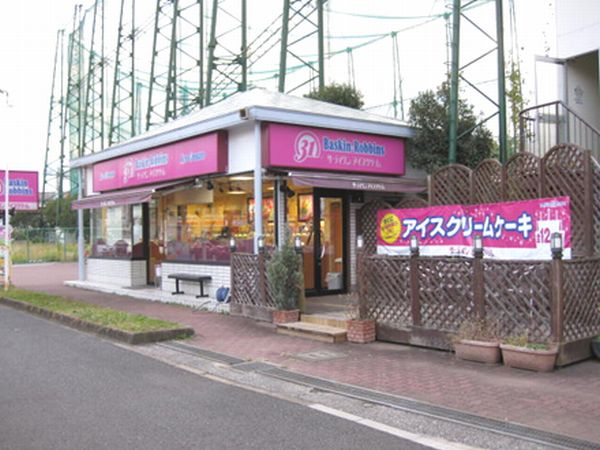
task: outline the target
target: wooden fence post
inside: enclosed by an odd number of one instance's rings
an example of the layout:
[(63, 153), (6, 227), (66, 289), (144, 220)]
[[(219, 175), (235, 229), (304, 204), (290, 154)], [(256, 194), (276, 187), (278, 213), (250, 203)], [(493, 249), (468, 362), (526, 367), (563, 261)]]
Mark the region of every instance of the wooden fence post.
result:
[(595, 244), (594, 227), (593, 183), (593, 171), (591, 151), (587, 149), (584, 153), (584, 181), (585, 185), (584, 190), (584, 209), (585, 213), (584, 220), (584, 234), (585, 256), (591, 256), (594, 254)]
[(485, 297), (484, 274), (482, 256), (476, 254), (473, 260), (473, 291), (475, 307), (475, 312), (478, 319), (484, 319), (486, 315), (485, 306)]
[(413, 326), (421, 326), (421, 311), (419, 282), (418, 271), (418, 253), (412, 253), (409, 260), (410, 280), (411, 302), (411, 311)]
[(558, 257), (552, 259), (550, 268), (551, 304), (551, 337), (553, 342), (559, 343), (563, 341), (564, 329), (564, 305), (565, 301), (564, 294), (564, 270), (562, 258)]
[(365, 274), (364, 265), (366, 259), (364, 253), (365, 253), (363, 248), (357, 248), (357, 259), (358, 295), (358, 317), (361, 321), (367, 318), (367, 302), (366, 295), (367, 295)]

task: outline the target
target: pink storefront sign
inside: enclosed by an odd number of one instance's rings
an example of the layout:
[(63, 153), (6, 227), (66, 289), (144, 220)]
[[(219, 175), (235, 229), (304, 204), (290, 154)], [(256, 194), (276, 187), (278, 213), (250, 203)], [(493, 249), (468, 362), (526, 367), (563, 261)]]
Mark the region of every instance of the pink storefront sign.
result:
[[(38, 172), (32, 171), (9, 171), (9, 209), (13, 209), (21, 211), (37, 211), (39, 203), (38, 178)], [(6, 187), (5, 178), (5, 171), (0, 171), (0, 209), (4, 210), (5, 200), (5, 192)]]
[(268, 123), (263, 130), (263, 159), (264, 165), (271, 167), (293, 168), (395, 175), (403, 175), (405, 171), (404, 140), (397, 138), (332, 130)]
[(571, 237), (570, 202), (568, 197), (556, 197), (512, 202), (472, 205), (446, 205), (412, 209), (387, 209), (378, 211), (377, 220), (377, 254), (408, 255), (411, 236), (416, 236), (419, 244), (419, 254), (426, 256), (473, 256), (473, 240), (476, 235), (482, 236), (484, 254), (484, 258), (499, 259), (545, 260), (551, 258), (551, 238), (554, 233), (560, 233), (562, 237), (564, 258), (569, 259), (571, 255)]
[(100, 192), (173, 180), (207, 174), (225, 172), (227, 167), (227, 133), (221, 131), (168, 144), (164, 146), (99, 163), (93, 166), (93, 183), (94, 191)]

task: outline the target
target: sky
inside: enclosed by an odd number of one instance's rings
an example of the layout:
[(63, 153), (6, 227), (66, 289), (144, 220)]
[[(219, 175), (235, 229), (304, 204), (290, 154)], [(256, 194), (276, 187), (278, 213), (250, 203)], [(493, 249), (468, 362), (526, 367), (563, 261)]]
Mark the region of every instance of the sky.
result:
[[(8, 92), (8, 96), (0, 94), (0, 169), (43, 171), (45, 152), (52, 76), (57, 30), (61, 28), (71, 29), (74, 5), (79, 2), (68, 0), (29, 0), (28, 2), (4, 1), (0, 7), (0, 90)], [(332, 50), (350, 47), (365, 41), (365, 35), (376, 34), (393, 30), (405, 30), (398, 34), (400, 66), (406, 103), (424, 89), (434, 89), (443, 81), (445, 72), (446, 38), (443, 20), (415, 27), (423, 19), (406, 19), (406, 17), (425, 16), (444, 11), (445, 0), (369, 0), (330, 0), (330, 9), (336, 13), (330, 15), (328, 26), (332, 39), (328, 42)], [(534, 55), (551, 53), (553, 45), (553, 0), (514, 0), (517, 13), (517, 31), (519, 51), (525, 76), (525, 94), (532, 105), (533, 93), (532, 75)], [(390, 102), (391, 98), (393, 51), (391, 37), (352, 52), (356, 85), (364, 93), (366, 108)], [(466, 61), (494, 46), (463, 21), (461, 40), (461, 62)], [(491, 57), (474, 66), (469, 74), (483, 90), (495, 89), (495, 58)], [(348, 82), (348, 54), (343, 54), (328, 61), (326, 67), (327, 81)], [(493, 2), (479, 8), (471, 14), (490, 34), (495, 35)], [(256, 1), (249, 0), (249, 27), (259, 28), (264, 4), (280, 10), (282, 0), (260, 0), (261, 8), (252, 8)], [(471, 92), (464, 93), (475, 106), (477, 112), (487, 113), (491, 105)], [(389, 105), (369, 110), (386, 116), (392, 114)], [(116, 11), (117, 0), (105, 0), (109, 11)], [(505, 47), (510, 50), (509, 30), (505, 28)], [(504, 0), (504, 15), (508, 19), (508, 1)], [(268, 67), (276, 67), (279, 61), (268, 61)], [(344, 13), (363, 14), (370, 17), (358, 17)], [(383, 19), (375, 16), (397, 17)], [(358, 39), (349, 36), (364, 36)]]

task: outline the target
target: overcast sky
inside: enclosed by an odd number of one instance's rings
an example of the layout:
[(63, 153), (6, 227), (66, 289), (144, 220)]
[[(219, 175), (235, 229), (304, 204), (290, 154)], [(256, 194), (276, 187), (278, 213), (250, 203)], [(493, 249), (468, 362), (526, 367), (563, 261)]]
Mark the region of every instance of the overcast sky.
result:
[[(64, 28), (70, 31), (75, 0), (30, 0), (26, 1), (3, 1), (0, 7), (0, 89), (9, 92), (7, 107), (6, 96), (0, 95), (0, 163), (2, 170), (6, 164), (14, 170), (43, 170), (53, 63), (57, 29)], [(338, 13), (349, 12), (377, 16), (426, 16), (444, 11), (445, 0), (369, 0), (330, 0), (330, 8), (337, 13), (330, 15), (329, 33), (337, 38), (329, 41), (332, 50), (354, 45), (367, 39), (348, 39), (347, 36), (376, 34), (393, 30), (404, 30), (399, 36), (404, 96), (407, 100), (425, 89), (434, 89), (444, 78), (446, 36), (442, 20), (409, 29), (425, 20), (359, 18)], [(526, 93), (531, 100), (533, 56), (553, 48), (553, 2), (546, 0), (514, 0), (516, 5), (519, 44), (525, 73)], [(372, 106), (391, 101), (389, 82), (392, 71), (392, 50), (391, 39), (384, 40), (353, 52), (354, 67), (357, 86), (365, 95), (366, 106)], [(462, 49), (464, 63), (469, 56), (478, 54), (494, 46), (463, 24)], [(330, 60), (326, 69), (328, 81), (346, 82), (348, 75), (347, 56), (343, 55)], [(494, 56), (473, 73), (476, 81), (494, 88), (495, 62)], [(494, 36), (494, 7), (491, 2), (473, 13), (480, 23), (488, 23), (486, 30)], [(251, 9), (258, 1), (249, 0), (250, 15), (281, 8), (282, 0), (260, 0), (260, 8)], [(472, 98), (478, 109), (485, 112), (485, 102)], [(391, 114), (389, 106), (373, 110), (381, 114)], [(109, 9), (118, 6), (118, 0), (105, 0)], [(505, 18), (508, 18), (508, 1), (505, 0)], [(508, 35), (505, 42), (508, 51), (510, 44)], [(272, 61), (271, 66), (276, 67), (279, 61)], [(271, 9), (264, 4), (273, 4)]]

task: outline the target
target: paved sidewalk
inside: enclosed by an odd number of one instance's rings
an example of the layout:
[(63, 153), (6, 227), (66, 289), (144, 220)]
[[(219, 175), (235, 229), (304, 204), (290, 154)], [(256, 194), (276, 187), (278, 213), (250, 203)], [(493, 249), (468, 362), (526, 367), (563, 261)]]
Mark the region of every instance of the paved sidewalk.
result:
[[(517, 423), (539, 429), (600, 443), (600, 362), (592, 360), (566, 367), (549, 374), (540, 374), (497, 366), (490, 366), (456, 360), (452, 353), (379, 342), (365, 345), (355, 344), (327, 344), (299, 338), (277, 335), (272, 325), (244, 318), (215, 313), (197, 311), (185, 306), (165, 304), (64, 286), (63, 281), (76, 279), (76, 264), (44, 264), (15, 267), (13, 281), (17, 287), (48, 292), (125, 311), (140, 313), (192, 326), (198, 335), (185, 342), (202, 348), (251, 360), (267, 361), (281, 365), (292, 371), (398, 395), (491, 418)], [(317, 361), (304, 358), (302, 353), (331, 351), (336, 358)]]

